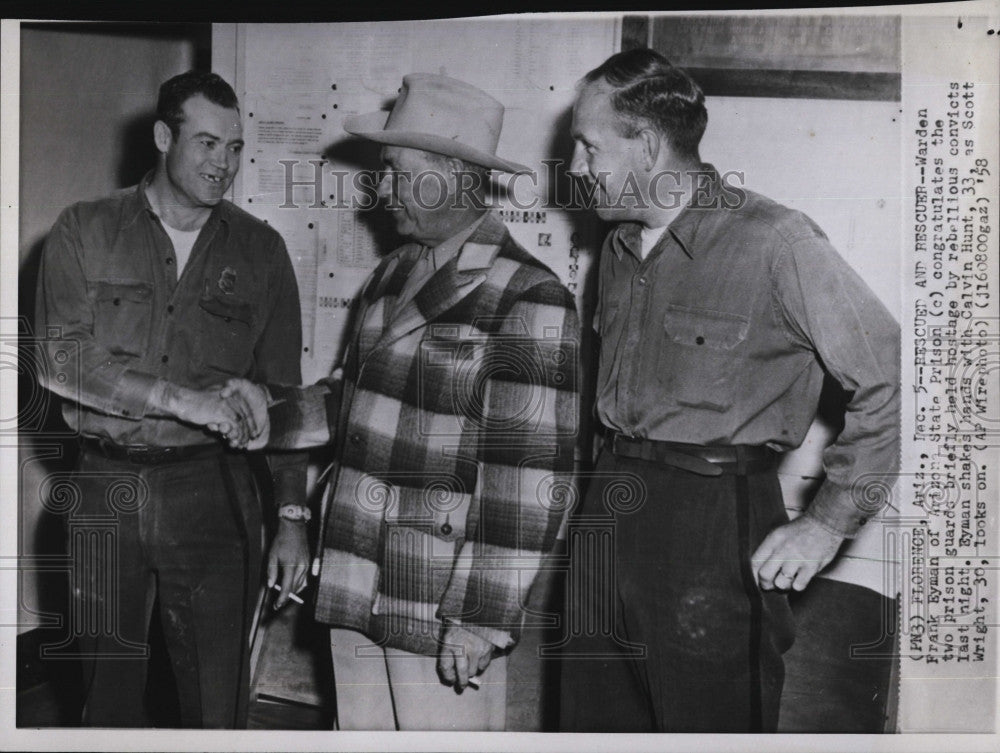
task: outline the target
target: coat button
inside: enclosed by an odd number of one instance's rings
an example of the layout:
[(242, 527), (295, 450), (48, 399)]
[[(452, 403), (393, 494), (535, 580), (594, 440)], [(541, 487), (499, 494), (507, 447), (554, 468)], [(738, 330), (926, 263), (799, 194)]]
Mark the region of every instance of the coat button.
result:
[(361, 444), (362, 438), (359, 433), (355, 433), (350, 436), (350, 440), (353, 444), (357, 445)]
[(704, 344), (705, 340), (703, 336), (697, 336), (695, 339), (696, 344), (700, 345)]
[(114, 298), (112, 302), (114, 306), (119, 306), (121, 302), (121, 299), (119, 298)]

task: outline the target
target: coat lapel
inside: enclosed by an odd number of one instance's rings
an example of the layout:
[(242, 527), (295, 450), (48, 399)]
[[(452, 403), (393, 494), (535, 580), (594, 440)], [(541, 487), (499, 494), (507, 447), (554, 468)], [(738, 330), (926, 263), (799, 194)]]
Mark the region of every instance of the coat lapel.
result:
[(358, 318), (356, 343), (358, 355), (361, 361), (379, 344), (390, 324), (395, 301), (408, 275), (419, 255), (421, 248), (420, 244), (410, 243), (401, 247), (392, 255), (381, 274), (373, 278), (362, 294)]
[[(392, 315), (386, 328), (375, 347), (385, 347), (416, 330), (429, 324), (455, 306), (486, 280), (488, 270), (492, 266), (507, 232), (501, 221), (491, 214), (487, 216), (480, 226), (463, 245), (459, 252), (431, 277), (402, 309)], [(386, 306), (395, 301), (391, 301), (385, 300)], [(412, 260), (406, 269), (412, 268)]]

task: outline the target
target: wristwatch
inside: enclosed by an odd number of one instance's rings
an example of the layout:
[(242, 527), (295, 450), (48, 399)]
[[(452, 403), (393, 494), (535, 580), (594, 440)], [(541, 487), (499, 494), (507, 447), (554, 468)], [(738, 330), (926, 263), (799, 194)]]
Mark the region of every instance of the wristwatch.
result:
[(311, 510), (307, 507), (303, 505), (289, 504), (281, 506), (278, 510), (278, 517), (285, 520), (307, 522), (311, 520), (312, 516)]

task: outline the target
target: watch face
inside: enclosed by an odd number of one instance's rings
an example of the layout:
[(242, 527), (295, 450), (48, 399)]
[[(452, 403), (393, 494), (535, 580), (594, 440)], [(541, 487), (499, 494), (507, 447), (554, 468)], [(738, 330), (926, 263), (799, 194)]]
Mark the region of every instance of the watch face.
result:
[(286, 505), (279, 508), (278, 517), (284, 519), (294, 521), (307, 521), (311, 520), (311, 511), (308, 507), (293, 505)]

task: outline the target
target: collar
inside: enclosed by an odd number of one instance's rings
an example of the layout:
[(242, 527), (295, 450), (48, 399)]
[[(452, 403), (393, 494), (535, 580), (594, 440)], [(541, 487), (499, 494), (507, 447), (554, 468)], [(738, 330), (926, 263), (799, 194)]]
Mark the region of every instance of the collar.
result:
[[(141, 181), (127, 194), (121, 215), (120, 230), (135, 222), (144, 212), (151, 218), (159, 218), (149, 202), (146, 192), (148, 186), (155, 174), (155, 168), (145, 174)], [(219, 221), (229, 223), (232, 209), (230, 203), (223, 198), (213, 209), (205, 225)]]
[[(670, 224), (658, 243), (650, 251), (650, 255), (660, 246), (668, 233), (676, 240), (685, 254), (692, 259), (704, 250), (698, 248), (695, 242), (698, 227), (708, 211), (723, 206), (721, 202), (722, 180), (717, 170), (711, 164), (703, 163), (697, 176), (696, 192), (685, 208)], [(626, 250), (641, 260), (641, 225), (636, 222), (623, 222), (613, 232), (611, 246), (619, 261)]]
[(496, 257), (507, 235), (507, 229), (494, 211), (488, 211), (470, 226), (467, 238), (461, 246), (456, 263), (457, 271), (462, 272), (469, 272), (489, 268)]
[[(440, 269), (465, 247), (467, 241), (474, 235), (486, 217), (486, 212), (484, 214), (462, 229), (457, 233), (429, 250), (433, 260), (435, 269)], [(460, 262), (470, 255), (462, 253), (464, 258), (460, 258)]]

